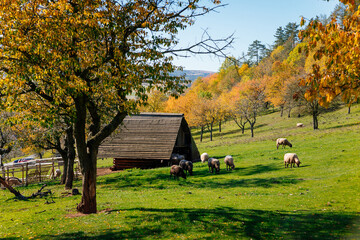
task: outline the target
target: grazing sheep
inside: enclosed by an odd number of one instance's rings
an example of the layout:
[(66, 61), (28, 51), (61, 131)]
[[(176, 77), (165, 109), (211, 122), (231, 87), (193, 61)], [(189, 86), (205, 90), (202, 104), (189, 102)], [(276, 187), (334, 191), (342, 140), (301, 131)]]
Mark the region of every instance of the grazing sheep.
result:
[(55, 179), (61, 176), (61, 170), (59, 169), (57, 169), (53, 172), (52, 170), (49, 177), (51, 179)]
[(179, 179), (177, 178), (181, 177), (185, 179), (186, 179), (186, 174), (184, 173), (183, 168), (177, 165), (172, 165), (170, 171), (170, 178), (173, 174), (174, 180), (175, 178)]
[(302, 123), (297, 123), (297, 125), (295, 126), (300, 127), (304, 127), (304, 124)]
[(203, 153), (202, 155), (201, 153), (201, 162), (203, 163), (208, 162), (209, 158), (209, 155), (207, 153)]
[(184, 155), (179, 154), (175, 153), (174, 152), (171, 156), (171, 164), (173, 164), (178, 165), (180, 161), (185, 159)]
[(9, 186), (17, 185), (21, 185), (22, 183), (22, 182), (19, 178), (15, 177), (6, 177), (5, 180)]
[(300, 162), (298, 157), (297, 154), (293, 153), (286, 153), (284, 156), (284, 164), (286, 169), (290, 163), (290, 167), (294, 166), (295, 168), (295, 163), (299, 168), (299, 166), (301, 162)]
[(286, 146), (286, 145), (292, 147), (292, 144), (285, 138), (278, 138), (276, 141), (276, 146), (278, 150), (280, 144), (281, 145), (283, 146), (284, 149)]
[(209, 172), (213, 173), (214, 168), (215, 168), (215, 172), (218, 173), (220, 170), (220, 163), (218, 159), (213, 158), (209, 158), (208, 162)]
[(224, 161), (226, 165), (226, 170), (228, 171), (235, 168), (234, 161), (233, 157), (229, 155), (227, 155), (224, 159)]
[(188, 171), (191, 177), (193, 174), (193, 163), (190, 161), (185, 160), (181, 160), (179, 164), (179, 166), (183, 168), (183, 170), (187, 173)]

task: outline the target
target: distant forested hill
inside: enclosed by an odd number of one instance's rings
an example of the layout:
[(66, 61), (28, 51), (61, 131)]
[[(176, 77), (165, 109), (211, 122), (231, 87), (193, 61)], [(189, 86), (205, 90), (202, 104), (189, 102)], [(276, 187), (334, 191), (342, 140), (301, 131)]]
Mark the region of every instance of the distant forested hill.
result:
[(187, 76), (185, 77), (187, 80), (191, 80), (192, 82), (198, 78), (199, 77), (205, 77), (209, 75), (215, 73), (210, 71), (196, 70), (184, 70), (182, 71), (175, 71), (173, 74), (177, 76), (180, 75), (184, 74)]

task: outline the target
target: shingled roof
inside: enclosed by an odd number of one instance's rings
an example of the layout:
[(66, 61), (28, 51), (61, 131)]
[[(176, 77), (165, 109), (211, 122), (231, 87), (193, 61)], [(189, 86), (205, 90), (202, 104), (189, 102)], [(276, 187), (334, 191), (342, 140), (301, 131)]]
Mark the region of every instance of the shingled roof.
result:
[(142, 114), (129, 116), (126, 117), (116, 133), (106, 139), (100, 146), (98, 156), (101, 158), (108, 158), (132, 160), (162, 160), (169, 161), (172, 153), (181, 153), (181, 151), (188, 152), (187, 160), (194, 160), (199, 157), (199, 154), (195, 144), (192, 139), (190, 131), (184, 118), (183, 114), (151, 113), (140, 113)]

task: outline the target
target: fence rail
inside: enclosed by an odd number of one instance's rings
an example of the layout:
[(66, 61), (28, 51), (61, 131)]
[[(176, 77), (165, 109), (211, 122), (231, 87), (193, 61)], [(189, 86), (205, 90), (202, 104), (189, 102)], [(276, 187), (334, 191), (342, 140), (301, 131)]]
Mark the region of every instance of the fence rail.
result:
[[(11, 165), (6, 165), (1, 167), (1, 176), (4, 178), (15, 177), (20, 178), (22, 186), (26, 186), (30, 183), (37, 182), (42, 182), (49, 179), (55, 179), (55, 170), (59, 168), (62, 172), (63, 161), (61, 157), (53, 157), (55, 158), (38, 159), (30, 160), (25, 162), (15, 163)], [(74, 166), (74, 170), (75, 178), (78, 178), (80, 175), (80, 170), (79, 161), (75, 160)]]

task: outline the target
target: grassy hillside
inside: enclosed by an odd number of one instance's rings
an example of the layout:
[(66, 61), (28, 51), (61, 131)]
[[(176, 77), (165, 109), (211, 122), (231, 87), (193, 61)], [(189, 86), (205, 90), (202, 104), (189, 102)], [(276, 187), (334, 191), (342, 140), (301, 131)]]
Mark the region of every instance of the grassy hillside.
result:
[[(0, 237), (11, 239), (168, 239), (354, 239), (360, 238), (360, 178), (359, 174), (360, 130), (360, 106), (355, 106), (349, 116), (345, 108), (325, 115), (319, 119), (320, 130), (312, 130), (310, 117), (294, 118), (280, 117), (278, 113), (261, 116), (258, 120), (254, 138), (250, 138), (250, 130), (246, 130), (244, 136), (232, 122), (225, 123), (221, 133), (216, 133), (211, 143), (206, 134), (204, 142), (199, 143), (199, 133), (194, 130), (194, 136), (200, 151), (221, 159), (222, 169), (219, 174), (210, 174), (206, 165), (201, 163), (194, 163), (194, 176), (185, 179), (175, 180), (169, 178), (169, 168), (145, 170), (135, 169), (117, 172), (98, 178), (97, 196), (99, 213), (90, 215), (80, 215), (75, 212), (75, 207), (81, 196), (71, 196), (60, 186), (53, 182), (48, 188), (54, 192), (53, 199), (55, 203), (46, 204), (46, 199), (33, 199), (26, 201), (18, 201), (7, 191), (0, 191)], [(296, 152), (302, 162), (300, 168), (284, 168), (283, 155), (287, 152)], [(228, 153), (234, 156), (236, 169), (226, 173), (222, 160)], [(294, 147), (276, 150), (275, 139), (279, 137), (287, 137)], [(25, 195), (30, 195), (38, 189), (38, 185), (19, 189)], [(304, 122), (305, 128), (296, 128), (296, 122)], [(75, 186), (80, 188), (81, 182), (77, 181)]]

